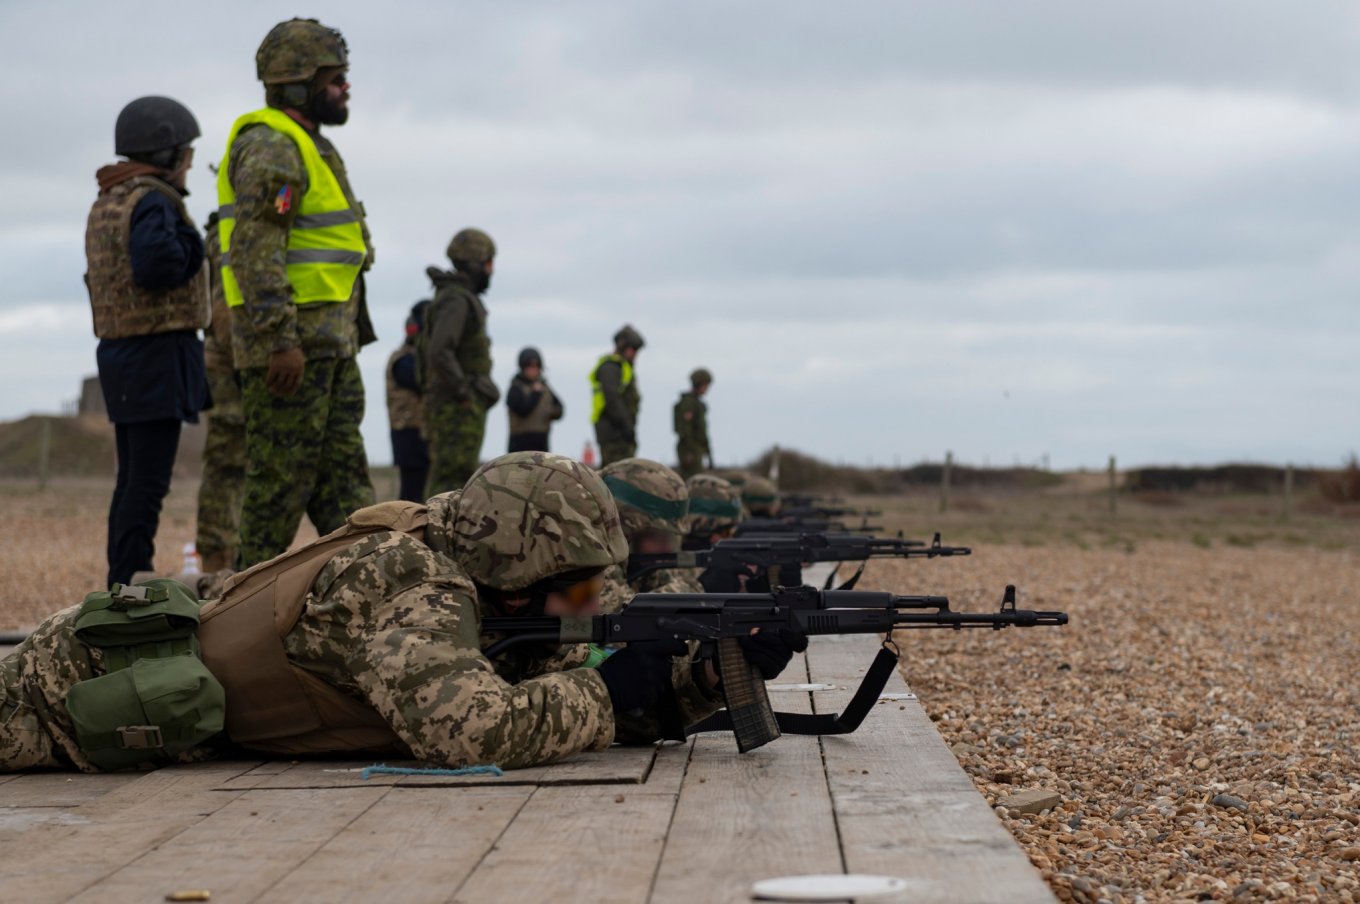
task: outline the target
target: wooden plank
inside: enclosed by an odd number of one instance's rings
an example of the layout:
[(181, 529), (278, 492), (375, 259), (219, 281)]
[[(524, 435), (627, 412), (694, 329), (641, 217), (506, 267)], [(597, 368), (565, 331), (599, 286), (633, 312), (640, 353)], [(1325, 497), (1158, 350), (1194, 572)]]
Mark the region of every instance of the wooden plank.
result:
[[(912, 882), (911, 899), (919, 902), (1052, 903), (1054, 896), (1016, 842), (988, 806), (915, 699), (900, 699), (875, 706), (855, 734), (821, 739), (847, 871), (899, 876)], [(835, 712), (845, 705), (878, 651), (878, 638), (868, 636), (814, 637), (808, 653), (811, 681), (835, 684), (839, 689), (816, 694), (813, 701), (820, 711)], [(884, 693), (908, 694), (908, 687), (895, 671)]]
[(157, 899), (172, 891), (183, 889), (207, 889), (215, 901), (252, 900), (303, 864), (310, 856), (391, 790), (380, 787), (353, 791), (315, 790), (247, 791), (181, 833), (150, 850), (72, 900), (92, 904), (104, 904), (108, 901)]
[(12, 776), (0, 798), (0, 808), (15, 807), (71, 807), (90, 802), (139, 778), (141, 773), (82, 774), (66, 772), (20, 774)]
[[(258, 769), (224, 782), (222, 790), (277, 789), (362, 788), (387, 785), (430, 787), (452, 787), (500, 785), (637, 784), (646, 781), (656, 751), (651, 747), (616, 747), (602, 752), (582, 753), (562, 762), (546, 766), (506, 771), (504, 775), (423, 776), (374, 775), (366, 781), (361, 777), (362, 769), (374, 761), (307, 761), (290, 763), (286, 769), (271, 772)], [(420, 763), (392, 761), (388, 765), (419, 767)]]
[(255, 763), (213, 763), (174, 767), (143, 774), (87, 804), (63, 812), (65, 819), (52, 820), (13, 832), (0, 828), (0, 901), (64, 901), (99, 883), (104, 877), (189, 828), (234, 799), (238, 794), (210, 790), (234, 775), (251, 768)]
[(470, 904), (492, 901), (588, 901), (594, 904), (633, 904), (646, 898), (666, 837), (676, 800), (675, 793), (638, 787), (580, 785), (538, 787), (503, 835), (450, 900)]
[[(842, 872), (842, 861), (836, 842), (836, 827), (817, 737), (785, 736), (748, 754), (739, 754), (730, 733), (713, 734), (697, 737), (650, 899), (654, 902), (748, 902), (753, 881), (793, 873)], [(776, 698), (780, 709), (810, 713), (809, 693), (785, 692)], [(807, 681), (806, 663), (798, 656), (779, 680), (786, 683)]]
[(390, 793), (348, 825), (265, 894), (261, 901), (283, 903), (304, 901), (365, 902), (380, 900), (407, 902), (444, 902), (482, 859), (534, 791), (532, 787), (522, 785), (486, 788), (424, 788), (418, 793)]

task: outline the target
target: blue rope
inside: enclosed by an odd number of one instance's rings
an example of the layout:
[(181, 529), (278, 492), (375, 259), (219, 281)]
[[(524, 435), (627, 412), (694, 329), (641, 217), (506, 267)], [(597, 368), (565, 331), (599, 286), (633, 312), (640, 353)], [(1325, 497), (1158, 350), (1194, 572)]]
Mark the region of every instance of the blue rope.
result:
[(504, 772), (501, 768), (495, 765), (479, 765), (455, 769), (431, 768), (394, 767), (384, 764), (374, 764), (363, 769), (361, 773), (361, 779), (368, 780), (372, 775), (449, 776), (482, 775), (502, 776)]

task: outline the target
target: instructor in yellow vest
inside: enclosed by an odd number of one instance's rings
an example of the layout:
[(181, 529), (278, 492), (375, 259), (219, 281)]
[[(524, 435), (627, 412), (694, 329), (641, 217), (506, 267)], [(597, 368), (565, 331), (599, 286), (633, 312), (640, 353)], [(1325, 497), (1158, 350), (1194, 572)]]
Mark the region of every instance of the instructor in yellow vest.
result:
[(615, 461), (635, 457), (637, 450), (636, 426), (640, 403), (634, 368), (637, 353), (645, 344), (642, 336), (630, 325), (624, 325), (614, 337), (615, 351), (611, 354), (601, 357), (589, 377), (593, 394), (592, 421), (600, 450), (602, 467)]
[(223, 289), (232, 314), (233, 348), (241, 384), (246, 430), (246, 474), (240, 532), (240, 567), (247, 567), (280, 554), (291, 545), (304, 512), (322, 535), (341, 526), (349, 513), (374, 501), (360, 429), (365, 393), (355, 357), (360, 347), (375, 339), (367, 313), (362, 275), (374, 259), (361, 205), (355, 198), (340, 156), (319, 128), (344, 124), (348, 117), (347, 45), (340, 33), (310, 19), (292, 19), (272, 28), (256, 54), (257, 74), (266, 87), (266, 107), (238, 118), (232, 126), (217, 178)]

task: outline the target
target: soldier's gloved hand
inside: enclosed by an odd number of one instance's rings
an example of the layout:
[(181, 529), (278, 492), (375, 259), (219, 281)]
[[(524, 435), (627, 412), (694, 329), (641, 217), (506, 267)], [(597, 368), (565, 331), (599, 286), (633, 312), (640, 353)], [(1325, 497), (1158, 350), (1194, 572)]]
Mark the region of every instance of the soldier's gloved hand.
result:
[(291, 396), (296, 392), (301, 382), (305, 368), (305, 356), (299, 345), (287, 349), (273, 352), (268, 359), (268, 369), (266, 375), (266, 388), (275, 396)]
[(794, 653), (804, 652), (808, 645), (807, 635), (800, 631), (782, 626), (776, 631), (761, 630), (756, 633), (739, 638), (738, 642), (746, 659), (760, 674), (766, 680), (774, 679), (787, 667)]
[(688, 655), (688, 647), (683, 641), (676, 639), (659, 641), (634, 642), (609, 656), (597, 669), (607, 688), (616, 714), (638, 715), (654, 707), (667, 692), (673, 691), (672, 679), (673, 657)]

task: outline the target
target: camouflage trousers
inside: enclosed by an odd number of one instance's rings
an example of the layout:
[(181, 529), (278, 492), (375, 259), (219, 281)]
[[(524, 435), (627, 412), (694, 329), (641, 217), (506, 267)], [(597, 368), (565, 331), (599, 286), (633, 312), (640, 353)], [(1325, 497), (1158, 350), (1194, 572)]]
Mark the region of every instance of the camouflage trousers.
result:
[(245, 426), (240, 386), (235, 370), (215, 367), (210, 363), (206, 373), (214, 406), (208, 413), (208, 424), (203, 455), (202, 477), (198, 497), (196, 547), (208, 571), (217, 560), (225, 567), (236, 562), (246, 465)]
[(265, 384), (266, 368), (247, 368), (240, 371), (245, 424), (246, 464), (243, 507), (240, 522), (240, 568), (244, 568), (284, 553), (293, 541), (304, 512), (321, 535), (341, 527), (350, 512), (373, 503), (374, 497), (363, 440), (359, 429), (364, 411), (364, 391), (358, 365), (353, 358), (308, 359), (301, 384), (292, 396), (280, 397), (270, 393)]
[(704, 470), (703, 464), (704, 458), (703, 452), (685, 449), (677, 449), (678, 459), (679, 464), (676, 470), (682, 478), (688, 479)]
[(430, 465), (425, 490), (426, 497), (462, 488), (477, 468), (484, 437), (487, 409), (482, 400), (475, 398), (463, 402), (430, 399), (425, 410), (425, 429), (429, 447)]
[(88, 650), (75, 638), (73, 629), (77, 608), (71, 607), (51, 617), (0, 662), (0, 773), (39, 768), (69, 768), (73, 765), (86, 771), (96, 771), (80, 752), (75, 740), (74, 726), (65, 705), (66, 693), (75, 683), (96, 676)]

